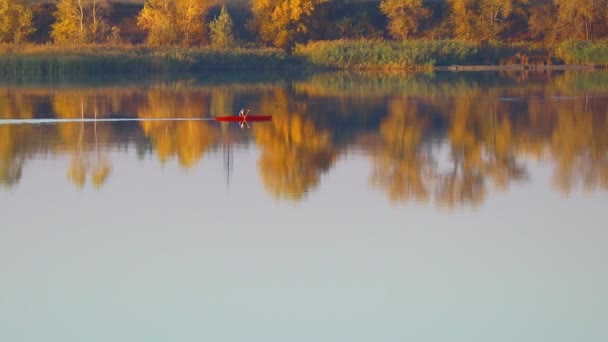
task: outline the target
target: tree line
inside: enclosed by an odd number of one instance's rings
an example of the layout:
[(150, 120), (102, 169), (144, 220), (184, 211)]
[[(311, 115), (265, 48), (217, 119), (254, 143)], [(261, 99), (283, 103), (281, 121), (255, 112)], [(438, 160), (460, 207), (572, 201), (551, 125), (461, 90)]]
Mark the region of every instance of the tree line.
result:
[(384, 0), (380, 1), (314, 0), (253, 0), (225, 6), (216, 0), (147, 0), (143, 4), (105, 0), (58, 0), (54, 1), (0, 0), (0, 43), (39, 43), (72, 44), (105, 43), (147, 44), (155, 46), (211, 46), (223, 48), (257, 46), (262, 45), (290, 49), (297, 44), (317, 40), (354, 39), (390, 39), (399, 41), (417, 39), (455, 39), (479, 43), (532, 41), (549, 44), (570, 40), (594, 41), (608, 36), (608, 0)]

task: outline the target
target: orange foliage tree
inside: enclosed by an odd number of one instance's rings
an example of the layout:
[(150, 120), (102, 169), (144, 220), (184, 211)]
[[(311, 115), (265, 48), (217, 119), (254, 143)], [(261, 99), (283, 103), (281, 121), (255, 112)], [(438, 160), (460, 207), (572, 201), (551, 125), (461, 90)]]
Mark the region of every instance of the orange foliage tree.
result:
[(249, 24), (250, 28), (258, 32), (261, 40), (274, 46), (284, 48), (291, 47), (294, 43), (304, 39), (309, 29), (307, 21), (314, 13), (315, 7), (328, 0), (252, 0), (252, 8), (253, 18)]
[(383, 0), (380, 4), (380, 10), (389, 18), (388, 29), (390, 33), (395, 39), (404, 40), (409, 38), (418, 31), (421, 21), (428, 18), (431, 14), (430, 10), (424, 7), (422, 0)]

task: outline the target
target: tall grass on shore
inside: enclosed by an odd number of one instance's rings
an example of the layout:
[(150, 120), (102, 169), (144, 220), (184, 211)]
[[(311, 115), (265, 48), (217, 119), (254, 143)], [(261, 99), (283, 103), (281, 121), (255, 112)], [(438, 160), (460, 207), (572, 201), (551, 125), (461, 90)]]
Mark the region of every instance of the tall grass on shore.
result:
[(570, 64), (595, 65), (605, 67), (603, 68), (608, 68), (608, 40), (594, 41), (596, 42), (584, 41), (566, 41), (560, 44), (556, 48), (556, 56), (564, 60), (565, 63)]
[(310, 64), (331, 69), (350, 69), (354, 70), (369, 69), (389, 70), (394, 69), (408, 69), (417, 70), (430, 69), (437, 65), (458, 64), (466, 64), (472, 62), (476, 55), (478, 50), (477, 46), (473, 43), (450, 40), (433, 41), (427, 40), (418, 40), (402, 42), (397, 42), (381, 40), (338, 40), (334, 41), (318, 41), (296, 47), (295, 54), (301, 57)]
[(15, 79), (59, 79), (104, 74), (122, 74), (137, 75), (188, 72), (197, 72), (209, 70), (273, 70), (293, 67), (296, 62), (280, 49), (242, 49), (220, 50), (208, 48), (158, 48), (143, 46), (117, 45), (92, 45), (70, 46), (40, 45), (0, 45), (0, 78)]
[(312, 42), (297, 46), (292, 54), (273, 48), (239, 48), (224, 50), (208, 47), (192, 48), (170, 47), (153, 47), (142, 45), (91, 45), (69, 46), (45, 45), (16, 45), (0, 44), (0, 80), (60, 80), (105, 75), (150, 75), (182, 73), (204, 73), (218, 70), (241, 71), (270, 71), (282, 73), (298, 70), (374, 70), (381, 71), (430, 70), (437, 66), (462, 65), (525, 65), (580, 64), (608, 67), (608, 40), (592, 42), (565, 42), (554, 47), (527, 43), (496, 43), (480, 45), (470, 42), (451, 40), (418, 40), (399, 42), (380, 40), (335, 40)]

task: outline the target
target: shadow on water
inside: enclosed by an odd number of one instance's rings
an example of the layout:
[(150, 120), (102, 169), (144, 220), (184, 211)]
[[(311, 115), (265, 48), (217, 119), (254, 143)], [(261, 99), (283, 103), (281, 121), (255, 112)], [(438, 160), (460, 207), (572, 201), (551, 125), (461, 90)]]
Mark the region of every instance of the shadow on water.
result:
[[(76, 186), (83, 187), (88, 177), (96, 187), (102, 187), (111, 173), (111, 162), (106, 151), (135, 145), (138, 156), (154, 155), (161, 164), (175, 157), (182, 169), (194, 168), (206, 152), (225, 150), (227, 145), (254, 146), (261, 151), (258, 166), (261, 180), (268, 192), (284, 200), (300, 202), (321, 185), (322, 178), (344, 157), (355, 153), (369, 160), (373, 169), (367, 182), (384, 192), (391, 201), (433, 203), (442, 207), (476, 206), (482, 204), (492, 192), (508, 189), (512, 183), (527, 183), (531, 177), (527, 166), (532, 159), (551, 162), (554, 188), (566, 194), (578, 189), (593, 191), (608, 189), (608, 117), (605, 109), (608, 104), (608, 74), (604, 72), (570, 71), (566, 72), (510, 73), (501, 72), (389, 74), (343, 73), (284, 75), (269, 73), (231, 73), (200, 75), (176, 75), (165, 78), (109, 78), (81, 79), (76, 82), (0, 84), (0, 120), (68, 120), (82, 118), (92, 122), (69, 122), (41, 125), (0, 125), (0, 185), (13, 188), (26, 181), (22, 175), (30, 160), (45, 155), (66, 155), (70, 157), (68, 175)], [(234, 114), (242, 107), (250, 108), (253, 114), (272, 114), (273, 122), (253, 125), (249, 131), (233, 126), (199, 119)], [(137, 122), (104, 122), (99, 119), (131, 119)]]

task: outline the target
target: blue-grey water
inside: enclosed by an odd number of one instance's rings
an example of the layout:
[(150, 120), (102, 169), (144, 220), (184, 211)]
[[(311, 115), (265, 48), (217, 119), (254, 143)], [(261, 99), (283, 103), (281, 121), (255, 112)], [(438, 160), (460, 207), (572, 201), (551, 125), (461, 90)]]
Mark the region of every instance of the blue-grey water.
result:
[[(467, 341), (608, 341), (608, 72), (543, 73), (322, 74), (290, 79), (265, 74), (255, 78), (187, 76), (166, 80), (18, 84), (0, 83), (0, 341)], [(213, 116), (236, 114), (243, 106), (255, 114), (273, 115), (272, 122), (218, 123)]]

